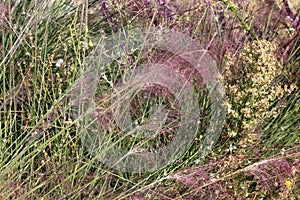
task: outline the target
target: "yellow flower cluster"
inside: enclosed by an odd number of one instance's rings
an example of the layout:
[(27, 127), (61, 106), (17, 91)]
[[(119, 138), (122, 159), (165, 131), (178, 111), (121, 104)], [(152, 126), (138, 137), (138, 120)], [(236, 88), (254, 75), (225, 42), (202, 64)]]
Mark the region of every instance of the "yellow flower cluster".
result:
[(285, 184), (287, 188), (291, 188), (292, 186), (292, 182), (290, 180), (286, 180), (285, 183)]
[[(275, 78), (282, 74), (278, 66), (280, 66), (276, 58), (276, 45), (265, 40), (257, 40), (247, 44), (246, 44), (236, 60), (232, 54), (227, 53), (225, 57), (226, 62), (225, 67), (225, 71), (223, 79), (225, 87), (226, 93), (229, 99), (229, 105), (227, 105), (227, 121), (225, 130), (229, 137), (234, 137), (243, 133), (251, 128), (269, 113), (270, 115), (270, 107), (271, 103), (282, 97), (286, 93), (290, 93), (294, 88), (293, 84), (289, 86), (283, 83), (277, 83)], [(276, 114), (274, 110), (272, 114)]]

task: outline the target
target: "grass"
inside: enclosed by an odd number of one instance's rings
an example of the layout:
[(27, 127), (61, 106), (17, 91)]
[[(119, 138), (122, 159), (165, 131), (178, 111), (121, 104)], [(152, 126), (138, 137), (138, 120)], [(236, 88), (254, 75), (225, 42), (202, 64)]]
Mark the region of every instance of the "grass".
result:
[[(299, 114), (299, 25), (293, 28), (293, 23), (285, 19), (290, 14), (273, 4), (262, 6), (254, 1), (196, 1), (187, 3), (171, 1), (136, 2), (132, 1), (88, 1), (76, 6), (68, 1), (57, 1), (52, 5), (47, 5), (48, 1), (10, 1), (0, 2), (0, 39), (0, 149), (0, 199), (213, 199), (299, 199), (299, 175), (300, 171), (299, 154), (300, 131)], [(226, 76), (226, 65), (237, 66), (242, 75), (247, 58), (242, 57), (245, 47), (258, 41), (267, 41), (279, 47), (275, 50), (276, 68), (280, 73), (273, 79), (269, 88), (270, 94), (274, 85), (281, 83), (289, 88), (295, 84), (295, 90), (286, 90), (284, 95), (270, 101), (263, 114), (247, 129), (242, 125), (248, 123), (246, 115), (239, 109), (236, 119), (227, 114), (226, 123), (218, 141), (203, 159), (199, 160), (199, 156), (204, 150), (201, 146), (204, 142), (214, 108), (212, 99), (201, 74), (194, 71), (192, 64), (182, 57), (170, 52), (153, 48), (129, 48), (125, 55), (115, 57), (105, 70), (90, 74), (88, 81), (97, 78), (97, 85), (91, 89), (92, 81), (86, 87), (78, 88), (78, 80), (83, 80), (95, 53), (111, 53), (110, 49), (97, 46), (116, 33), (125, 33), (128, 29), (139, 28), (170, 29), (187, 35), (201, 44), (213, 59), (221, 75)], [(181, 101), (178, 97), (191, 104), (189, 108), (199, 107), (199, 127), (193, 131), (191, 142), (185, 146), (185, 151), (177, 153), (157, 170), (135, 173), (116, 168), (124, 162), (138, 168), (145, 160), (126, 160), (108, 161), (119, 148), (134, 153), (154, 152), (173, 142), (182, 126), (184, 131), (195, 122), (184, 123), (185, 112), (180, 112)], [(166, 88), (177, 76), (166, 72), (167, 86), (154, 84), (136, 91), (131, 89), (137, 86), (128, 80), (138, 81), (136, 74), (150, 63), (165, 64), (191, 82), (190, 87), (195, 96), (190, 99), (184, 99), (188, 94), (176, 96)], [(116, 116), (113, 109), (121, 105), (130, 107), (129, 114), (135, 122), (123, 120), (123, 112)], [(246, 99), (251, 99), (247, 93), (243, 104), (235, 101), (233, 93), (225, 89), (230, 104), (247, 109)], [(97, 138), (88, 139), (93, 128), (102, 129), (104, 133)], [(138, 136), (127, 132), (139, 126), (149, 127), (149, 131), (137, 131)], [(127, 81), (130, 83), (116, 97), (111, 94)], [(125, 42), (141, 42), (136, 39), (112, 40), (109, 45)], [(235, 127), (237, 123), (237, 136), (230, 135), (228, 127)], [(252, 86), (243, 85), (243, 92)], [(91, 91), (81, 97), (79, 92)], [(74, 103), (74, 97), (83, 104)], [(164, 112), (168, 113), (165, 119), (161, 118)], [(93, 142), (105, 141), (99, 146)], [(89, 105), (93, 99), (97, 104)], [(225, 86), (232, 83), (224, 82)]]

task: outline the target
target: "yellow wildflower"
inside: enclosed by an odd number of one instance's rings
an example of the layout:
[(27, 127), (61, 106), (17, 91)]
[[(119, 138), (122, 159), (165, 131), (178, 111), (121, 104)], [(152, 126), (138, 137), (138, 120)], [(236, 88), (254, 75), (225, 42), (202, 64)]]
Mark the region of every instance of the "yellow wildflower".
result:
[(292, 184), (293, 183), (289, 180), (287, 180), (286, 179), (285, 184), (287, 188), (291, 188)]
[(94, 45), (92, 41), (91, 41), (88, 43), (89, 47), (93, 47)]

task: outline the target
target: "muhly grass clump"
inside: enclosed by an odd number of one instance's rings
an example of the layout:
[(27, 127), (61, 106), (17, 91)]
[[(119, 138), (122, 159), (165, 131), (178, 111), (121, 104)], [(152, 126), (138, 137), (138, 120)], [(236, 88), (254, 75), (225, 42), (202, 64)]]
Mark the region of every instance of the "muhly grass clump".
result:
[[(232, 155), (216, 157), (206, 164), (199, 167), (187, 168), (167, 177), (170, 182), (164, 182), (156, 189), (160, 191), (159, 195), (161, 199), (177, 198), (190, 199), (238, 199), (242, 198), (259, 199), (267, 197), (273, 199), (285, 199), (289, 198), (293, 199), (299, 197), (298, 193), (300, 167), (299, 156), (299, 147), (283, 154), (266, 159), (260, 159), (253, 157), (246, 158), (244, 155)], [(269, 150), (256, 149), (256, 153), (268, 153)], [(154, 195), (149, 189), (148, 193)]]
[[(276, 117), (291, 119), (289, 126), (294, 127), (299, 135), (299, 123), (294, 124), (291, 118), (283, 109), (289, 96), (293, 97), (288, 101), (294, 101), (295, 105), (299, 105), (297, 98), (297, 89), (294, 83), (290, 81), (284, 74), (276, 55), (276, 44), (263, 40), (255, 40), (246, 44), (241, 50), (237, 58), (228, 52), (225, 57), (227, 60), (223, 80), (225, 85), (226, 93), (229, 98), (228, 115), (225, 133), (228, 134), (222, 137), (230, 137), (240, 138), (241, 136), (249, 138), (252, 132), (255, 132), (256, 137), (252, 140), (246, 140), (239, 144), (237, 151), (235, 148), (230, 148), (226, 155), (218, 155), (212, 152), (210, 159), (206, 160), (204, 165), (197, 167), (184, 168), (164, 178), (162, 182), (157, 184), (153, 187), (142, 189), (139, 193), (132, 192), (132, 196), (143, 197), (147, 197), (155, 199), (173, 199), (177, 198), (186, 199), (242, 199), (246, 198), (255, 199), (261, 199), (265, 198), (276, 199), (295, 199), (299, 198), (299, 177), (300, 173), (299, 150), (299, 146), (286, 148), (274, 147), (266, 142), (257, 140), (259, 136), (264, 135), (264, 131), (255, 128), (262, 129), (268, 127), (264, 122), (271, 118), (273, 119), (272, 123), (276, 124)], [(276, 134), (278, 128), (269, 126), (268, 131), (275, 134), (270, 139), (274, 137), (284, 137)], [(296, 111), (295, 115), (299, 114), (298, 108), (288, 108), (292, 112)]]
[[(185, 199), (223, 199), (267, 197), (274, 198), (288, 198), (299, 193), (299, 148), (286, 148), (282, 154), (276, 149), (271, 147), (272, 141), (297, 142), (299, 130), (298, 108), (299, 102), (293, 84), (286, 80), (276, 56), (276, 48), (272, 39), (276, 34), (277, 27), (268, 27), (266, 19), (274, 20), (274, 16), (256, 18), (257, 10), (250, 9), (259, 5), (246, 1), (162, 1), (81, 1), (75, 6), (67, 1), (57, 1), (49, 7), (46, 1), (14, 1), (0, 2), (1, 63), (0, 112), (1, 151), (0, 162), (0, 199)], [(271, 136), (260, 142), (256, 140), (237, 147), (237, 151), (224, 149), (223, 143), (203, 160), (204, 166), (194, 166), (202, 140), (200, 138), (205, 131), (205, 124), (199, 128), (204, 130), (196, 136), (188, 152), (161, 170), (144, 174), (136, 174), (124, 173), (102, 164), (100, 159), (88, 152), (78, 131), (77, 118), (71, 110), (67, 95), (74, 82), (83, 73), (85, 57), (91, 54), (100, 37), (109, 37), (112, 33), (134, 27), (145, 27), (166, 28), (186, 33), (201, 43), (218, 63), (221, 70), (224, 66), (222, 60), (225, 54), (225, 70), (223, 79), (226, 92), (229, 98), (227, 123), (223, 135), (227, 137), (248, 136), (246, 132), (269, 115), (274, 115), (273, 127), (264, 126)], [(162, 52), (153, 55), (141, 55), (155, 62), (161, 62), (173, 67), (189, 80), (193, 79), (194, 87), (200, 94), (204, 85), (198, 85), (201, 79), (188, 63), (178, 56)], [(145, 90), (153, 105), (164, 97), (168, 104), (175, 99), (163, 87), (155, 86), (136, 93), (130, 105), (133, 118), (144, 117), (148, 101), (142, 99)], [(138, 67), (140, 55), (129, 55), (130, 59), (121, 58), (109, 67), (107, 77), (101, 77), (99, 90), (102, 94), (113, 89), (114, 84), (119, 77), (128, 70)], [(171, 115), (167, 131), (161, 131), (159, 137), (145, 138), (143, 149), (157, 150), (174, 138), (179, 121), (177, 105), (167, 105)], [(109, 135), (115, 136), (117, 141), (127, 147), (133, 146), (134, 137), (124, 137), (114, 122), (108, 105), (99, 105), (94, 116)], [(276, 108), (283, 104), (277, 99), (292, 95), (283, 113)], [(204, 98), (198, 104), (205, 106), (204, 118), (208, 115), (209, 101)], [(284, 135), (278, 134), (277, 128), (293, 127), (293, 134), (282, 131)], [(298, 50), (296, 46), (288, 52), (296, 59)], [(264, 27), (263, 34), (259, 29)], [(269, 37), (268, 41), (263, 39)]]

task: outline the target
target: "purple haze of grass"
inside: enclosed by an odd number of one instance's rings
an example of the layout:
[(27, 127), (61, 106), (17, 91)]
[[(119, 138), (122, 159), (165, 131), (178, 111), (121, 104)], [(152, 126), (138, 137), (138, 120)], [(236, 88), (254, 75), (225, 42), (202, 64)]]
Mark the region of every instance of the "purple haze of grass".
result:
[[(189, 191), (193, 191), (195, 193), (190, 193), (192, 198), (203, 199), (211, 198), (222, 199), (226, 198), (227, 199), (244, 199), (247, 195), (256, 195), (256, 193), (250, 194), (248, 193), (251, 185), (255, 183), (257, 190), (256, 192), (263, 194), (262, 191), (265, 190), (268, 192), (272, 199), (281, 199), (279, 195), (279, 191), (287, 192), (289, 189), (286, 185), (286, 180), (292, 180), (296, 181), (299, 176), (300, 165), (299, 162), (299, 147), (288, 151), (285, 155), (286, 157), (279, 156), (263, 160), (255, 154), (251, 155), (249, 160), (256, 160), (255, 164), (243, 164), (236, 156), (234, 159), (227, 157), (222, 156), (202, 166), (189, 168), (182, 170), (169, 177), (179, 183), (183, 184)], [(169, 188), (163, 188), (158, 191), (167, 191)], [(299, 183), (294, 183), (296, 188)], [(236, 168), (234, 172), (230, 171), (234, 168)], [(261, 153), (262, 150), (257, 150)], [(252, 196), (247, 196), (249, 199)], [(236, 191), (240, 191), (237, 194)]]
[[(126, 150), (119, 147), (116, 142), (112, 142), (103, 131), (99, 123), (95, 122), (93, 114), (95, 110), (95, 100), (99, 79), (109, 67), (113, 61), (119, 58), (126, 57), (137, 49), (142, 50), (158, 50), (167, 51), (180, 56), (192, 65), (201, 75), (208, 91), (208, 95), (211, 100), (211, 110), (210, 123), (207, 129), (205, 138), (200, 148), (200, 159), (205, 157), (217, 141), (221, 132), (225, 118), (225, 110), (226, 98), (222, 84), (218, 81), (219, 75), (215, 62), (201, 46), (198, 42), (181, 33), (165, 29), (136, 29), (120, 32), (107, 38), (99, 43), (96, 48), (95, 53), (87, 59), (86, 67), (86, 71), (83, 75), (75, 84), (71, 94), (77, 114), (80, 120), (80, 132), (84, 145), (94, 155), (98, 157), (101, 162), (107, 166), (124, 172), (139, 173), (152, 172), (161, 168), (177, 159), (180, 155), (186, 151), (193, 140), (198, 128), (200, 117), (200, 111), (195, 92), (189, 82), (177, 71), (161, 63), (151, 63), (145, 66), (140, 66), (132, 72), (128, 71), (124, 77), (120, 79), (118, 83), (113, 86), (114, 91), (109, 96), (114, 120), (119, 128), (121, 134), (138, 138), (145, 138), (145, 132), (154, 127), (136, 125), (131, 118), (130, 112), (128, 110), (133, 94), (142, 89), (146, 85), (156, 84), (166, 88), (174, 95), (180, 106), (180, 124), (174, 137), (171, 142), (157, 150), (151, 152), (146, 149), (141, 149), (137, 144)], [(158, 124), (157, 129), (166, 122), (167, 114), (163, 106), (159, 105), (152, 107), (156, 113), (151, 115), (149, 124), (155, 124), (154, 116), (158, 115)], [(142, 131), (143, 136), (139, 135)]]
[(294, 28), (295, 27), (297, 27), (298, 23), (298, 22), (290, 7), (289, 6), (288, 0), (283, 0), (283, 2), (284, 6), (289, 18), (292, 20)]
[(7, 10), (5, 6), (1, 1), (0, 4), (0, 33), (2, 28), (3, 28), (5, 22), (5, 18), (6, 16), (5, 15), (7, 11)]
[(103, 14), (104, 17), (107, 18), (108, 21), (112, 27), (115, 32), (118, 30), (118, 26), (117, 25), (112, 18), (109, 13), (109, 10), (108, 9), (105, 1), (101, 0), (100, 3), (101, 10)]

